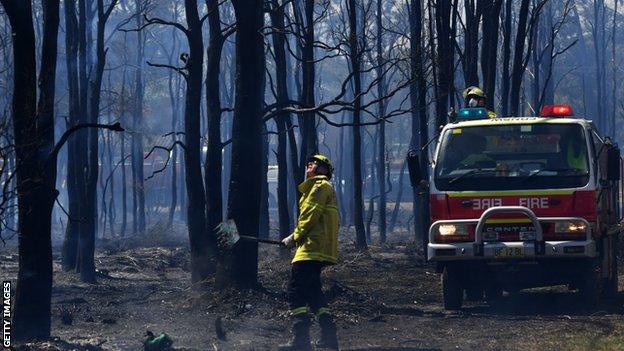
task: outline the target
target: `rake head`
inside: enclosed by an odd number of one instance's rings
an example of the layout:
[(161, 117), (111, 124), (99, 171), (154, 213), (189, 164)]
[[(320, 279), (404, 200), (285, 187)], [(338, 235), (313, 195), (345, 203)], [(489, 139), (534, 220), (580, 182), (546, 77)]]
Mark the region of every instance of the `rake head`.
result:
[(235, 222), (231, 219), (221, 223), (216, 227), (217, 231), (216, 233), (217, 237), (217, 241), (219, 246), (225, 249), (230, 249), (240, 240), (240, 236), (237, 228)]

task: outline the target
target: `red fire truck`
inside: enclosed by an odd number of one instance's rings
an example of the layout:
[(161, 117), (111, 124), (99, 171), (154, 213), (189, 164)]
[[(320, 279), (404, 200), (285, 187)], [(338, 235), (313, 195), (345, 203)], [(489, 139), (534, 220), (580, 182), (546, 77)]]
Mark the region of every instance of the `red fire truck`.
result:
[[(474, 298), (485, 296), (490, 301), (500, 298), (504, 290), (510, 292), (541, 286), (566, 285), (571, 289), (578, 289), (585, 303), (593, 305), (602, 297), (614, 296), (617, 292), (618, 281), (616, 256), (620, 222), (620, 177), (622, 164), (618, 147), (608, 138), (602, 136), (591, 121), (574, 117), (570, 105), (552, 105), (543, 107), (539, 117), (488, 118), (485, 109), (463, 109), (458, 111), (457, 121), (448, 124), (441, 130), (431, 162), (429, 179), (431, 224), (428, 237), (427, 254), (429, 260), (437, 263), (438, 272), (442, 274), (443, 301), (445, 309), (460, 309), (465, 295)], [(413, 183), (419, 180), (420, 169), (416, 160), (410, 168)]]

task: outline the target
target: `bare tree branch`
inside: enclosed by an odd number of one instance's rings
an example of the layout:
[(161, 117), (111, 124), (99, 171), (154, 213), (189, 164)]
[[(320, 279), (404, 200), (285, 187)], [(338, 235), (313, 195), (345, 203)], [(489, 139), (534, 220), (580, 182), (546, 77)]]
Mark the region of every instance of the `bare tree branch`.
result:
[(145, 159), (149, 158), (152, 153), (156, 150), (165, 150), (167, 153), (167, 158), (164, 165), (159, 169), (155, 171), (149, 176), (144, 180), (148, 180), (152, 178), (156, 175), (156, 174), (161, 173), (166, 169), (171, 158), (170, 155), (171, 151), (175, 148), (176, 145), (178, 145), (184, 149), (185, 151), (187, 150), (186, 145), (182, 142), (178, 140), (168, 147), (162, 146), (157, 145), (152, 147), (152, 148), (149, 152), (145, 157), (144, 159)]
[(119, 122), (112, 124), (86, 123), (78, 124), (66, 130), (52, 150), (48, 156), (48, 160), (55, 160), (59, 152), (62, 147), (67, 141), (72, 134), (81, 129), (88, 128), (93, 128), (106, 129), (114, 131), (122, 132), (125, 130), (121, 126)]

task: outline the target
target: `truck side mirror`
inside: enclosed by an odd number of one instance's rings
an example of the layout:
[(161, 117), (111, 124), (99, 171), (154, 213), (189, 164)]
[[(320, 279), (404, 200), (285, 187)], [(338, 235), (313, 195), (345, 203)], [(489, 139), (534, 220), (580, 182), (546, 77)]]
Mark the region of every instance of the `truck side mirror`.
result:
[(617, 145), (610, 146), (607, 151), (607, 180), (612, 181), (619, 181), (621, 177), (620, 170), (620, 151)]
[(416, 150), (409, 150), (406, 157), (411, 186), (416, 188), (422, 180), (422, 171), (420, 165), (418, 153)]

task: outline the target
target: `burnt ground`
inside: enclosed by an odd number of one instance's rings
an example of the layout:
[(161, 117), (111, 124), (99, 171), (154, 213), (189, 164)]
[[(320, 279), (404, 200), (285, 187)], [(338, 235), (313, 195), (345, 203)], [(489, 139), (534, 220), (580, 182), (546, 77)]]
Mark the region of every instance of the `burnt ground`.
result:
[[(324, 285), (337, 319), (342, 350), (624, 350), (624, 295), (615, 300), (605, 302), (595, 309), (582, 308), (578, 295), (562, 287), (535, 289), (508, 296), (494, 306), (481, 302), (467, 302), (461, 311), (449, 312), (442, 308), (439, 276), (431, 265), (425, 264), (408, 244), (396, 243), (381, 247), (371, 247), (368, 254), (357, 254), (350, 243), (342, 243), (341, 264), (325, 270)], [(277, 248), (262, 246), (259, 278), (263, 286), (256, 290), (239, 292), (234, 291), (197, 293), (191, 288), (186, 245), (181, 230), (177, 239), (155, 236), (141, 240), (113, 240), (99, 243), (96, 262), (99, 271), (97, 284), (83, 284), (73, 274), (60, 271), (58, 250), (55, 254), (55, 272), (53, 298), (53, 341), (17, 346), (17, 350), (140, 350), (146, 329), (157, 333), (165, 332), (173, 338), (175, 350), (272, 350), (287, 337), (288, 317), (284, 291), (289, 274), (289, 260), (281, 257)], [(17, 256), (11, 248), (0, 248), (0, 275), (14, 280), (17, 273)], [(220, 325), (226, 335), (223, 340), (217, 337), (216, 325)], [(314, 326), (313, 337), (319, 332)]]

